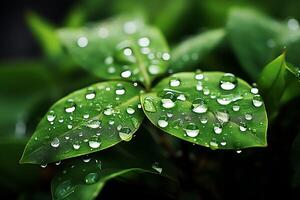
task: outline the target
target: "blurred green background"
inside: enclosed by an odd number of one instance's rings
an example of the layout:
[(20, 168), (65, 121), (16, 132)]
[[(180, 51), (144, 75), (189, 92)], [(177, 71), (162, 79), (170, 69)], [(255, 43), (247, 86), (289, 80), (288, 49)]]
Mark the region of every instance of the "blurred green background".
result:
[[(126, 14), (142, 17), (149, 23), (160, 28), (164, 34), (171, 47), (191, 36), (211, 29), (226, 27), (228, 12), (233, 8), (251, 8), (286, 24), (291, 19), (300, 20), (300, 0), (283, 1), (273, 0), (235, 0), (125, 0), (80, 0), (76, 1), (66, 0), (44, 0), (40, 1), (26, 0), (20, 1), (12, 0), (3, 2), (1, 7), (0, 68), (0, 199), (51, 199), (50, 186), (51, 177), (54, 173), (52, 168), (42, 170), (39, 166), (23, 165), (18, 165), (18, 161), (28, 138), (33, 131), (37, 123), (52, 103), (71, 91), (86, 86), (100, 80), (72, 63), (72, 59), (64, 55), (53, 33), (55, 28), (80, 26), (92, 21), (100, 21), (117, 15)], [(300, 195), (297, 189), (291, 186), (293, 171), (291, 165), (290, 154), (293, 140), (299, 131), (299, 97), (282, 108), (281, 116), (270, 130), (269, 147), (263, 150), (251, 150), (240, 156), (230, 152), (213, 152), (201, 148), (200, 155), (195, 146), (191, 148), (190, 152), (204, 162), (204, 167), (199, 169), (199, 177), (192, 181), (187, 176), (182, 185), (182, 199), (267, 199), (272, 198), (299, 199)], [(226, 42), (200, 62), (198, 66), (212, 66), (209, 70), (217, 69), (234, 73), (251, 82), (253, 78), (241, 68), (241, 63)], [(133, 181), (131, 185), (120, 181), (114, 181), (108, 184), (101, 195), (101, 199), (112, 199), (124, 196), (140, 199), (145, 191), (153, 198), (172, 198), (164, 196), (162, 191), (156, 193), (147, 186), (143, 187)], [(137, 189), (134, 197), (127, 191), (133, 187)], [(189, 169), (186, 164), (178, 163), (184, 169)], [(114, 193), (118, 189), (121, 193)]]

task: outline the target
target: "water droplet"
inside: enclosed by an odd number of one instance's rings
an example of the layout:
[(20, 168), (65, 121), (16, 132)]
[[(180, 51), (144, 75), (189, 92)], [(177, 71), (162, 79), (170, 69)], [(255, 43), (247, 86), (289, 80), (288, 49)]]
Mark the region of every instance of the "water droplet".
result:
[(236, 112), (240, 110), (240, 106), (236, 103), (232, 106), (232, 110)]
[(245, 115), (245, 119), (249, 121), (252, 120), (252, 115), (248, 113), (246, 114)]
[(57, 166), (61, 164), (61, 161), (59, 161), (54, 164), (57, 165)]
[(96, 136), (92, 136), (88, 143), (89, 145), (89, 147), (94, 148), (99, 148), (101, 144), (100, 138)]
[(217, 97), (217, 102), (221, 105), (227, 105), (231, 103), (232, 101), (233, 100), (229, 97), (224, 97), (226, 96), (218, 98)]
[(261, 107), (263, 103), (262, 99), (260, 95), (254, 95), (252, 102), (255, 107)]
[(223, 141), (219, 143), (223, 146), (226, 146), (227, 142), (225, 141)]
[(83, 156), (85, 157), (82, 157), (83, 162), (87, 163), (90, 162), (91, 158), (87, 156)]
[(124, 87), (122, 86), (117, 86), (116, 91), (115, 89), (115, 94), (120, 95), (124, 95), (126, 91)]
[(189, 123), (186, 127), (185, 130), (186, 134), (190, 137), (196, 137), (199, 133), (199, 129), (197, 125), (193, 123)]
[(90, 121), (87, 125), (87, 127), (95, 129), (95, 128), (99, 128), (99, 127), (101, 124), (102, 123), (98, 120), (94, 120)]
[(132, 134), (129, 133), (131, 133), (131, 129), (127, 127), (124, 127), (120, 129), (119, 132), (119, 136), (122, 140), (126, 141), (130, 141), (132, 138)]
[(160, 167), (158, 162), (154, 162), (152, 165), (152, 168), (156, 171), (161, 174), (162, 172), (162, 168)]
[(162, 106), (165, 108), (170, 109), (168, 108), (173, 108), (175, 106), (175, 102), (174, 101), (176, 100), (175, 95), (171, 92), (166, 92), (162, 99), (161, 98)]
[(196, 89), (198, 91), (202, 91), (203, 90), (203, 86), (202, 82), (198, 81), (200, 82), (197, 82)]
[(135, 109), (134, 108), (130, 106), (130, 107), (127, 108), (126, 111), (129, 115), (130, 113), (130, 115), (135, 113)]
[(91, 100), (95, 98), (96, 94), (94, 90), (90, 89), (90, 91), (89, 89), (85, 96), (86, 99)]
[(170, 60), (170, 56), (171, 57), (169, 53), (166, 52), (162, 54), (162, 58), (165, 62), (166, 61)]
[(72, 101), (71, 100), (67, 101), (67, 104), (65, 108), (65, 112), (70, 113), (74, 112), (76, 108), (76, 104)]
[(70, 180), (66, 180), (66, 181), (61, 182), (56, 188), (54, 193), (56, 198), (59, 199), (64, 199), (74, 192), (75, 190), (75, 186), (72, 186), (71, 182)]
[(253, 94), (258, 94), (259, 91), (258, 88), (254, 87), (252, 88), (251, 88), (250, 92)]
[(108, 29), (104, 27), (100, 27), (98, 31), (98, 34), (100, 38), (104, 38), (103, 39), (108, 37), (109, 35), (109, 30)]
[(89, 118), (89, 114), (84, 114), (83, 117), (84, 119), (88, 119)]
[(203, 113), (207, 112), (208, 109), (206, 101), (202, 98), (199, 98), (195, 99), (192, 103), (192, 111), (196, 113)]
[(109, 108), (104, 109), (103, 114), (104, 112), (104, 115), (108, 116), (113, 114), (114, 111), (113, 110), (111, 107), (107, 107)]
[(222, 133), (222, 126), (220, 124), (216, 124), (214, 127), (214, 131), (217, 135), (218, 134)]
[(85, 183), (88, 184), (92, 184), (96, 183), (99, 179), (99, 177), (98, 173), (90, 173), (86, 175), (85, 178)]
[(51, 112), (50, 110), (48, 116), (47, 114), (47, 119), (49, 122), (53, 122), (56, 117), (54, 113), (55, 112), (51, 110)]
[(240, 121), (239, 126), (240, 131), (245, 132), (247, 130), (247, 126), (246, 123), (242, 122), (241, 123)]
[(152, 98), (148, 97), (147, 96), (144, 100), (143, 106), (146, 111), (149, 112), (156, 112), (156, 108), (153, 102)]
[(134, 34), (137, 30), (137, 28), (135, 22), (131, 21), (127, 22), (126, 22), (123, 27), (125, 33), (130, 34)]
[(204, 88), (203, 91), (204, 96), (205, 95), (209, 95), (210, 94), (210, 90), (208, 88)]
[(210, 141), (209, 145), (212, 150), (214, 150), (218, 148), (218, 144), (214, 141)]
[(51, 146), (55, 148), (59, 147), (60, 143), (59, 139), (58, 138), (54, 138), (51, 142)]
[(73, 145), (73, 147), (76, 151), (77, 150), (80, 148), (80, 145), (78, 141), (75, 141)]
[(238, 150), (236, 151), (238, 154), (242, 153), (242, 150)]
[(47, 167), (47, 163), (39, 165), (42, 167), (40, 168), (46, 168)]
[(158, 65), (150, 65), (148, 69), (149, 73), (153, 75), (155, 75), (160, 73), (160, 69)]
[(220, 87), (224, 90), (231, 90), (235, 88), (237, 84), (237, 80), (235, 76), (236, 75), (234, 75), (230, 73), (226, 73), (221, 77), (220, 82)]
[(213, 114), (215, 114), (215, 116), (220, 123), (223, 124), (228, 122), (230, 117), (228, 112), (225, 110), (220, 110), (222, 111), (217, 111)]
[(131, 76), (132, 72), (130, 70), (126, 70), (122, 72), (121, 75), (122, 78), (129, 78)]
[(177, 98), (178, 100), (185, 101), (186, 100), (186, 96), (184, 94), (180, 94)]
[(139, 46), (144, 47), (148, 47), (150, 45), (150, 41), (149, 38), (145, 37), (143, 37), (139, 39), (138, 42)]
[(167, 122), (168, 118), (167, 116), (161, 116), (158, 121), (158, 126), (162, 128), (164, 128), (168, 126), (168, 120)]
[(67, 127), (68, 129), (72, 129), (73, 126), (70, 124), (68, 124)]
[(200, 121), (202, 124), (206, 124), (208, 121), (208, 119), (207, 118), (202, 116), (200, 119)]
[(88, 39), (87, 38), (82, 36), (83, 37), (79, 37), (77, 41), (77, 45), (82, 48), (86, 47), (88, 44)]
[(287, 25), (289, 29), (294, 31), (299, 29), (299, 21), (298, 23), (297, 19), (292, 18), (288, 20)]
[(198, 80), (203, 80), (204, 78), (204, 76), (202, 72), (200, 71), (196, 71), (195, 75), (195, 79)]
[(180, 79), (176, 78), (172, 78), (171, 80), (170, 78), (169, 85), (172, 87), (178, 87), (181, 83)]

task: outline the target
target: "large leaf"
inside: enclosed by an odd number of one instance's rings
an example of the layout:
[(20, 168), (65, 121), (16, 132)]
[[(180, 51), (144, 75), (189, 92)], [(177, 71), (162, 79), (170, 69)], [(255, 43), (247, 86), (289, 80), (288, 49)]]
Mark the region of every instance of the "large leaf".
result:
[(144, 111), (153, 124), (170, 134), (187, 141), (197, 144), (213, 148), (230, 149), (237, 149), (258, 146), (266, 146), (267, 118), (265, 108), (262, 99), (255, 88), (252, 89), (246, 82), (236, 77), (232, 74), (217, 72), (197, 72), (195, 73), (178, 73), (162, 80), (158, 85), (154, 87), (153, 91), (142, 95), (141, 100)]
[(112, 20), (86, 27), (63, 29), (58, 32), (61, 40), (77, 63), (88, 70), (92, 73), (101, 78), (108, 79), (124, 79), (141, 82), (148, 88), (149, 88), (153, 79), (162, 74), (167, 70), (167, 62), (170, 58), (167, 45), (161, 33), (157, 29), (145, 25), (141, 20), (133, 19), (118, 18)]
[[(120, 176), (137, 174), (142, 173), (159, 174), (165, 177), (170, 177), (174, 171), (168, 162), (161, 155), (162, 151), (157, 145), (156, 147), (148, 132), (143, 130), (143, 134), (138, 134), (131, 143), (124, 143), (114, 147), (91, 155), (70, 160), (63, 161), (61, 165), (58, 173), (54, 178), (52, 182), (52, 193), (53, 199), (58, 200), (64, 199), (65, 200), (69, 199), (88, 200), (95, 199), (107, 181)], [(172, 187), (169, 183), (167, 187)]]
[(225, 31), (222, 29), (217, 29), (215, 30), (211, 30), (192, 37), (186, 40), (180, 44), (176, 47), (174, 49), (172, 52), (170, 68), (170, 70), (175, 72), (187, 70), (194, 68), (202, 59), (218, 45), (219, 45), (225, 35)]
[(118, 143), (123, 140), (129, 141), (142, 122), (143, 116), (143, 112), (138, 108), (140, 87), (134, 84), (127, 82), (102, 82), (74, 92), (55, 103), (38, 125), (34, 134), (33, 134), (26, 147), (20, 163), (38, 163), (42, 164), (62, 160), (68, 158), (86, 154), (108, 148)]
[(23, 136), (27, 131), (26, 125), (31, 115), (31, 112), (36, 109), (36, 105), (42, 102), (46, 99), (51, 99), (55, 94), (55, 89), (51, 75), (47, 69), (43, 65), (43, 64), (37, 61), (25, 61), (6, 62), (0, 63), (0, 108), (1, 112), (0, 119), (0, 127), (1, 131), (0, 135), (14, 134), (18, 136)]

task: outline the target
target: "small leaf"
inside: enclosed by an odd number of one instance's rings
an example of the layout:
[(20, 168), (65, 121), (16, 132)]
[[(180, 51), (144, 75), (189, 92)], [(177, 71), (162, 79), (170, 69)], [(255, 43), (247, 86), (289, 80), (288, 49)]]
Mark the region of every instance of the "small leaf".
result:
[(52, 195), (54, 200), (62, 200), (73, 199), (75, 198), (79, 200), (91, 200), (96, 198), (102, 189), (106, 182), (117, 177), (134, 173), (143, 173), (158, 174), (164, 177), (168, 177), (169, 179), (172, 173), (172, 169), (167, 160), (161, 156), (161, 149), (155, 144), (147, 131), (143, 131), (143, 134), (138, 134), (131, 143), (124, 143), (109, 149), (86, 156), (64, 161), (62, 163), (59, 171), (52, 181)]
[(162, 74), (167, 70), (167, 65), (170, 58), (167, 45), (161, 33), (155, 28), (146, 26), (141, 20), (134, 19), (136, 20), (122, 18), (118, 18), (113, 20), (108, 21), (88, 27), (69, 29), (63, 29), (58, 32), (61, 40), (77, 63), (100, 78), (109, 79), (124, 79), (141, 82), (148, 88), (149, 88), (153, 79)]
[(29, 25), (32, 32), (39, 42), (44, 52), (48, 57), (52, 58), (56, 58), (61, 55), (62, 55), (62, 46), (55, 32), (55, 27), (48, 22), (40, 16), (35, 13), (31, 12), (29, 13), (28, 13), (26, 17), (28, 25)]
[[(261, 96), (255, 91), (251, 91), (251, 87), (244, 81), (234, 76), (233, 74), (217, 72), (198, 72), (194, 73), (179, 73), (162, 80), (150, 93), (142, 94), (141, 100), (145, 114), (153, 124), (170, 134), (187, 141), (214, 149), (239, 149), (249, 147), (262, 146), (266, 146), (267, 117)], [(155, 111), (148, 111), (145, 106), (146, 101), (151, 102), (155, 107)]]
[[(268, 64), (263, 70), (260, 76), (258, 83), (259, 88), (262, 90), (262, 93), (267, 106), (267, 109), (269, 114), (269, 118), (272, 119), (277, 115), (280, 104), (280, 100), (283, 96), (286, 89), (294, 78), (298, 81), (296, 77), (298, 72), (296, 68), (291, 65), (287, 65), (285, 58), (285, 53), (284, 53)], [(300, 83), (299, 84), (300, 87)]]
[(171, 70), (175, 72), (191, 69), (197, 65), (203, 58), (217, 46), (218, 46), (223, 39), (225, 35), (225, 31), (222, 29), (218, 29), (214, 30), (211, 30), (192, 37), (183, 42), (173, 49), (171, 59), (170, 70)]
[(132, 83), (124, 82), (102, 82), (74, 92), (55, 103), (38, 125), (36, 130), (29, 141), (26, 147), (20, 163), (36, 163), (43, 164), (90, 153), (111, 147), (123, 140), (129, 141), (142, 122), (143, 116), (142, 110), (138, 108), (139, 96), (141, 88), (137, 86), (133, 86)]

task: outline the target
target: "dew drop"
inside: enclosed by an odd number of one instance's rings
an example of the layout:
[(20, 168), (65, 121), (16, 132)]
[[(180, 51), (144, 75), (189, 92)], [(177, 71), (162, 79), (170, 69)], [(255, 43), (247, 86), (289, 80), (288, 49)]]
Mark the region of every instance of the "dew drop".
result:
[(73, 149), (78, 150), (80, 147), (80, 145), (78, 141), (75, 141), (73, 145)]
[(103, 114), (104, 112), (104, 115), (108, 116), (113, 114), (114, 111), (113, 110), (111, 107), (107, 107), (109, 108), (104, 109)]
[(146, 37), (143, 37), (139, 39), (138, 42), (139, 46), (144, 47), (148, 47), (150, 44), (150, 39)]
[(122, 86), (117, 86), (116, 91), (115, 89), (115, 94), (120, 95), (124, 95), (126, 91), (124, 87)]
[(224, 90), (231, 90), (235, 88), (237, 84), (237, 80), (235, 76), (236, 75), (234, 75), (230, 73), (226, 73), (221, 77), (220, 82), (220, 84), (219, 82), (221, 88)]
[(84, 119), (88, 119), (89, 118), (89, 114), (84, 114), (83, 117)]
[(125, 56), (131, 56), (132, 54), (133, 53), (131, 48), (128, 47), (124, 49), (123, 52)]
[(214, 127), (214, 132), (217, 134), (221, 134), (222, 132), (222, 128), (220, 124), (216, 124)]
[(258, 88), (254, 87), (252, 88), (251, 88), (250, 92), (253, 94), (258, 94), (259, 91)]
[(217, 111), (213, 114), (215, 114), (215, 116), (220, 123), (223, 124), (228, 122), (230, 117), (228, 112), (225, 110), (221, 110), (223, 111)]
[(251, 119), (252, 121), (252, 115), (248, 113), (246, 114), (244, 115), (246, 116), (244, 116), (246, 120), (250, 121)]
[(198, 91), (202, 91), (203, 90), (203, 86), (202, 82), (199, 81), (196, 86), (196, 90)]
[(130, 106), (130, 108), (129, 106), (126, 110), (127, 113), (131, 115), (135, 113), (135, 109), (134, 108)]
[(94, 129), (99, 128), (99, 127), (101, 124), (102, 123), (98, 120), (93, 120), (89, 122), (88, 121), (87, 127)]
[(247, 126), (246, 123), (242, 122), (241, 121), (239, 125), (239, 129), (241, 132), (245, 132), (247, 130)]
[(124, 127), (120, 129), (119, 132), (119, 137), (124, 141), (130, 141), (132, 138), (132, 134), (129, 133), (131, 133), (131, 129), (127, 127)]
[(180, 94), (177, 98), (178, 100), (185, 101), (186, 100), (186, 96), (184, 94)]
[(79, 37), (77, 41), (77, 45), (82, 48), (86, 47), (88, 44), (88, 39), (86, 37), (82, 36), (83, 37)]
[(121, 77), (124, 78), (129, 78), (132, 74), (133, 73), (129, 70), (124, 70), (126, 71), (121, 72)]
[(126, 22), (123, 27), (125, 33), (130, 34), (134, 34), (137, 30), (137, 28), (135, 22), (131, 21), (127, 22)]
[(169, 53), (166, 52), (162, 54), (162, 58), (165, 62), (166, 61), (170, 60), (170, 56), (171, 57)]
[(98, 173), (90, 173), (86, 175), (85, 178), (85, 183), (88, 184), (92, 184), (96, 183), (99, 179), (99, 177)]
[(101, 144), (100, 138), (99, 140), (99, 137), (95, 136), (92, 136), (88, 143), (89, 147), (94, 148), (92, 149), (99, 148)]
[(169, 85), (172, 87), (178, 87), (181, 83), (180, 79), (176, 78), (172, 78), (171, 80), (170, 78)]
[(167, 116), (161, 116), (158, 121), (158, 126), (162, 128), (164, 128), (168, 126), (168, 120), (167, 122), (168, 118)]
[(152, 164), (152, 168), (160, 174), (162, 173), (162, 167), (160, 167), (158, 162), (155, 162)]
[(195, 79), (199, 81), (199, 80), (203, 80), (204, 78), (204, 76), (202, 72), (200, 71), (196, 71), (195, 75)]
[(186, 134), (190, 137), (196, 137), (199, 133), (200, 132), (198, 127), (197, 125), (193, 123), (189, 123), (186, 127), (185, 130)]
[(54, 138), (51, 142), (51, 146), (55, 148), (59, 147), (60, 143), (59, 139), (58, 138)]
[(47, 116), (47, 120), (50, 122), (53, 122), (56, 117), (54, 113), (55, 112), (51, 110)]
[(65, 108), (65, 112), (70, 113), (74, 112), (76, 108), (76, 104), (72, 101), (71, 100), (67, 101), (67, 104)]
[(202, 98), (199, 98), (195, 99), (192, 103), (192, 111), (196, 113), (203, 113), (207, 112), (208, 108), (206, 101)]
[(176, 100), (175, 95), (171, 92), (166, 92), (162, 99), (161, 98), (162, 106), (165, 108), (169, 109), (174, 107), (175, 106), (175, 102), (174, 101)]
[(143, 106), (146, 111), (149, 112), (156, 112), (156, 108), (153, 102), (152, 98), (148, 97), (147, 96), (144, 100)]
[(160, 69), (158, 65), (150, 65), (148, 69), (149, 73), (153, 75), (155, 75), (160, 73)]
[(261, 107), (263, 103), (262, 99), (260, 95), (254, 95), (252, 102), (255, 107)]
[(96, 94), (94, 90), (90, 90), (86, 93), (85, 97), (86, 99), (91, 100), (95, 98)]
[(240, 110), (240, 106), (236, 103), (232, 106), (232, 110), (236, 112)]

